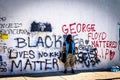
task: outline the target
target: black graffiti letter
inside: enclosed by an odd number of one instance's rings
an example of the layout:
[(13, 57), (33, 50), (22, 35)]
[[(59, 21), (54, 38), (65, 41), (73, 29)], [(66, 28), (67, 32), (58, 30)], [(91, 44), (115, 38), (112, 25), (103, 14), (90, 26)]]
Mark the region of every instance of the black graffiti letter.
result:
[[(26, 43), (24, 38), (16, 38), (13, 40), (17, 40), (17, 46), (15, 47), (20, 48), (22, 48), (26, 46), (28, 44)], [(20, 46), (20, 44), (21, 44), (21, 45)]]
[(40, 37), (38, 37), (38, 40), (36, 44), (37, 47), (39, 43), (42, 43), (42, 47), (44, 47), (43, 39)]
[(30, 37), (28, 37), (28, 47), (36, 47), (36, 45), (31, 45), (30, 41)]
[(56, 58), (53, 58), (53, 68), (55, 68), (55, 64), (57, 66), (57, 70), (59, 70), (59, 67), (57, 63), (58, 62)]
[(33, 59), (35, 58), (35, 52), (32, 50), (29, 51), (30, 57), (28, 58)]
[(13, 72), (14, 66), (14, 64), (16, 68), (19, 68), (20, 66), (20, 71), (22, 71), (22, 62), (23, 61), (19, 60), (18, 65), (16, 64), (14, 60), (10, 63), (12, 64), (11, 67), (11, 72)]
[(32, 66), (29, 59), (28, 58), (25, 64), (24, 71), (29, 64), (30, 68), (31, 70), (32, 68)]
[[(51, 39), (51, 37), (47, 35), (45, 38), (45, 44), (47, 48), (50, 48), (52, 46), (53, 42), (53, 40), (52, 42)], [(50, 40), (48, 42), (49, 44), (50, 42), (51, 40), (51, 44), (51, 45), (48, 46), (47, 43), (48, 37)]]
[(47, 66), (52, 63), (48, 63), (48, 61), (52, 60), (50, 59), (46, 59), (45, 62), (45, 70), (50, 69), (51, 70), (53, 68)]
[(54, 35), (55, 39), (55, 47), (57, 47), (57, 43), (59, 42), (61, 48), (62, 44), (62, 41), (60, 40), (61, 38), (61, 36), (58, 37), (58, 39), (56, 39), (56, 35)]

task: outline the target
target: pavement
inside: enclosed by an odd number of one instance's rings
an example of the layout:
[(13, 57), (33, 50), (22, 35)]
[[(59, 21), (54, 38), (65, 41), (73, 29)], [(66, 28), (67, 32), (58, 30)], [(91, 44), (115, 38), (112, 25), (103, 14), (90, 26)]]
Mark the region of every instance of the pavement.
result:
[(120, 71), (116, 72), (106, 71), (77, 71), (75, 72), (77, 73), (73, 74), (70, 72), (69, 72), (65, 74), (62, 72), (54, 72), (42, 73), (38, 73), (23, 75), (13, 75), (9, 76), (11, 75), (7, 76), (0, 76), (0, 80), (120, 80)]

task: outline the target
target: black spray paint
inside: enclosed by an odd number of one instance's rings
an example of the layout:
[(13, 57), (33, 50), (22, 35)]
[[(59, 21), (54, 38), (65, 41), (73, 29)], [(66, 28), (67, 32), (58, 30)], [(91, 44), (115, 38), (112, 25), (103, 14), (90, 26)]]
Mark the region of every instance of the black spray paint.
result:
[[(52, 35), (54, 36), (52, 37), (48, 35), (46, 35), (44, 39), (40, 36), (38, 37), (36, 42), (33, 44), (31, 44), (31, 39), (33, 38), (29, 37), (28, 36), (27, 40), (21, 37), (13, 39), (16, 40), (17, 44), (16, 47), (18, 48), (31, 47), (38, 47), (40, 44), (42, 47), (49, 48), (54, 47), (58, 48), (56, 47), (60, 48), (62, 46), (61, 42), (62, 44), (62, 39), (61, 41), (62, 37), (60, 36), (57, 37), (56, 35)], [(56, 45), (59, 44), (59, 46)]]

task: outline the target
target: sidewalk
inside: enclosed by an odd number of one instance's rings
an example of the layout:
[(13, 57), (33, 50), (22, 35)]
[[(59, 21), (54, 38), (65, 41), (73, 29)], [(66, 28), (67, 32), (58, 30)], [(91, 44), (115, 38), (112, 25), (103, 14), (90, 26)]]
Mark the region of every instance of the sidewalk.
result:
[(59, 72), (47, 73), (43, 73), (37, 74), (39, 73), (35, 74), (30, 74), (19, 76), (12, 76), (0, 77), (0, 80), (120, 80), (120, 71), (118, 72), (103, 71), (97, 71), (91, 72), (93, 71), (89, 72), (91, 71), (87, 72), (85, 72), (81, 71), (83, 72), (78, 71), (74, 74), (73, 74), (69, 72), (66, 74), (62, 73), (64, 72)]

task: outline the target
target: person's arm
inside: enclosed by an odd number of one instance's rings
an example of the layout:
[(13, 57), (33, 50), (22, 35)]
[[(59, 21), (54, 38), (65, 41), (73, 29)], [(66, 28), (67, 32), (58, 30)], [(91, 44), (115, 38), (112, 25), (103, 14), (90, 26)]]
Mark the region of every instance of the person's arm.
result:
[(74, 51), (78, 50), (78, 47), (75, 46), (75, 43), (74, 45)]
[(66, 46), (64, 41), (62, 48), (62, 52), (65, 52)]

